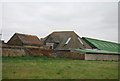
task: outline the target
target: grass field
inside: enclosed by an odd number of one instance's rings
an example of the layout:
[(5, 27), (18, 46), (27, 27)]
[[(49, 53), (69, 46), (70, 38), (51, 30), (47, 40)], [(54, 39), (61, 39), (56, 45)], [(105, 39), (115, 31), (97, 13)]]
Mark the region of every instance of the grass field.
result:
[(61, 58), (52, 59), (54, 58), (48, 58), (42, 57), (44, 58), (32, 57), (3, 57), (2, 61), (3, 63), (2, 69), (3, 69), (2, 75), (3, 79), (117, 79), (118, 77), (118, 62), (114, 61), (90, 61), (80, 60), (76, 60)]

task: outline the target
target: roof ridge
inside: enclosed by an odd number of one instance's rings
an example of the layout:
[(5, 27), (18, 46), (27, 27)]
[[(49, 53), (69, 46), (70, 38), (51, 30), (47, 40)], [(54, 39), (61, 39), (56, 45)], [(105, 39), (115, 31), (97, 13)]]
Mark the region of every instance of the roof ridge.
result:
[(26, 34), (19, 33), (15, 33), (16, 35), (20, 35), (29, 36), (35, 36), (38, 37), (36, 35), (32, 35)]
[(75, 32), (73, 31), (55, 31), (52, 33), (62, 33), (71, 32)]
[(119, 43), (108, 41), (100, 39), (91, 38), (87, 37), (81, 37), (84, 38), (93, 39), (94, 40), (106, 42), (117, 44), (119, 44)]

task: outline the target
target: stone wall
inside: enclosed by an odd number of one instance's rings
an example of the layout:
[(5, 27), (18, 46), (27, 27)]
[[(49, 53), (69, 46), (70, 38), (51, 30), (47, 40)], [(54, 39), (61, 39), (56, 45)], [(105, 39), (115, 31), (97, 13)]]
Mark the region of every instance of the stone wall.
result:
[(116, 60), (120, 60), (120, 55), (114, 55), (108, 54), (110, 55), (106, 54), (85, 54), (85, 60), (111, 60), (109, 61)]
[(26, 56), (26, 52), (25, 52), (24, 48), (20, 47), (22, 48), (18, 47), (2, 47), (2, 56)]
[(16, 46), (4, 46), (6, 47), (2, 47), (2, 56), (30, 56), (37, 57), (41, 57), (45, 56), (55, 58), (69, 58), (73, 59), (86, 60), (120, 60), (120, 55), (115, 55), (111, 54), (113, 55), (109, 54), (86, 54), (82, 52), (79, 52), (67, 50), (52, 50), (37, 48), (31, 48)]
[(52, 50), (43, 49), (37, 48), (26, 48), (27, 55), (28, 54), (30, 55), (28, 56), (39, 57), (43, 57), (44, 56), (51, 57), (52, 53)]
[(26, 56), (39, 57), (43, 57), (43, 56), (55, 58), (68, 58), (75, 59), (84, 60), (84, 54), (79, 53), (75, 52), (71, 52), (70, 50), (55, 50), (55, 51), (48, 49), (50, 50), (46, 49), (36, 48), (31, 47), (33, 48), (28, 47), (24, 47), (20, 46), (22, 47), (18, 46), (4, 46), (6, 47), (2, 47), (2, 56)]
[(57, 58), (68, 58), (75, 59), (84, 60), (85, 58), (84, 54), (80, 53), (71, 52), (67, 51), (63, 52), (65, 51), (61, 51), (59, 52), (53, 53), (53, 56)]
[(28, 47), (24, 47), (20, 46), (22, 47), (18, 46), (4, 46), (6, 47), (2, 47), (2, 56), (27, 56), (40, 57), (46, 56), (49, 57), (52, 55), (52, 50), (43, 49), (39, 48), (31, 47), (32, 48)]

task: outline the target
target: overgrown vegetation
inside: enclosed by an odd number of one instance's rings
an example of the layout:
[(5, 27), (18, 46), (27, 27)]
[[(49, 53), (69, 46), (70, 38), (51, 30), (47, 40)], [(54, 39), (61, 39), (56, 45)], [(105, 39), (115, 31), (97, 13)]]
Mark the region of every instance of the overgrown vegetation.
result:
[(3, 68), (3, 79), (117, 79), (118, 77), (118, 62), (114, 61), (91, 61), (79, 60), (75, 60), (63, 58), (49, 58), (45, 57), (41, 58), (37, 57), (3, 57), (2, 61), (3, 63), (2, 70)]

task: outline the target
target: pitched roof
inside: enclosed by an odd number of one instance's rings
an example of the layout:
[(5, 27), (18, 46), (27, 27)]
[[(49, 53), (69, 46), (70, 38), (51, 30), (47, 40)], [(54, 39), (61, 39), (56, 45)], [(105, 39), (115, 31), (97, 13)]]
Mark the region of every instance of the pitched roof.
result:
[(118, 50), (120, 50), (119, 46), (120, 44), (112, 42), (101, 40), (91, 38), (83, 37), (81, 38), (88, 43), (92, 48), (97, 48), (98, 49), (105, 50), (113, 52), (118, 52)]
[[(80, 48), (84, 48), (84, 47), (80, 42), (78, 39), (78, 38), (82, 39), (73, 31), (56, 31), (58, 32), (54, 32), (49, 35), (45, 38), (45, 42), (54, 43), (59, 43), (55, 49), (67, 49)], [(64, 44), (69, 43), (66, 45)]]
[(47, 41), (49, 42), (60, 42), (66, 39), (72, 35), (72, 34), (76, 34), (75, 33), (74, 31), (56, 31), (58, 32), (54, 32), (47, 36), (47, 38), (48, 36), (50, 40)]
[(22, 42), (22, 43), (29, 44), (41, 44), (41, 41), (40, 40), (37, 36), (33, 35), (29, 35), (25, 34), (15, 33), (15, 35), (17, 35)]

